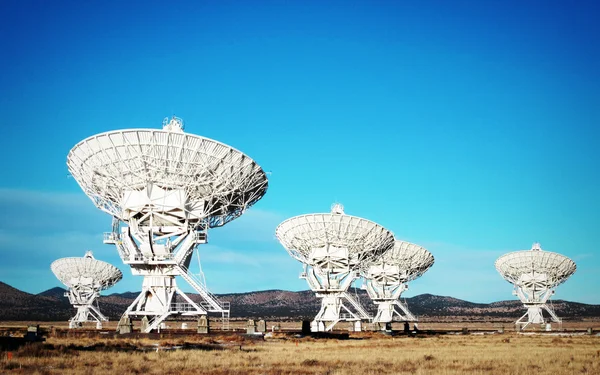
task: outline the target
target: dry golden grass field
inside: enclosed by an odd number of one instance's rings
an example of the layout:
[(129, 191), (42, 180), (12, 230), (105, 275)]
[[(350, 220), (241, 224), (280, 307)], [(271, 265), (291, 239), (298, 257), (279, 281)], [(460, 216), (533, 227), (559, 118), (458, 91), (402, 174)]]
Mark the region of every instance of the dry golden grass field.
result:
[(387, 336), (380, 333), (364, 332), (350, 334), (349, 339), (317, 339), (309, 337), (298, 338), (289, 333), (279, 333), (265, 340), (252, 338), (239, 334), (188, 335), (176, 338), (150, 340), (146, 338), (130, 339), (106, 337), (84, 338), (60, 338), (49, 336), (45, 343), (28, 344), (10, 353), (10, 360), (8, 352), (0, 352), (0, 374), (222, 374), (328, 374), (332, 375), (359, 374), (504, 374), (526, 375), (551, 374), (600, 374), (600, 336), (576, 334), (570, 335), (525, 335), (516, 333), (467, 335)]

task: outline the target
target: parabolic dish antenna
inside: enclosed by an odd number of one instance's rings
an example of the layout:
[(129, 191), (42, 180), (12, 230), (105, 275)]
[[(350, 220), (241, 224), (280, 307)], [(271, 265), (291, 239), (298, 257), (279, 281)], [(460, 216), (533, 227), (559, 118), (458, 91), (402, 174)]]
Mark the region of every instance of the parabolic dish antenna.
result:
[[(229, 316), (229, 304), (220, 301), (210, 293), (202, 281), (187, 271), (196, 244), (207, 243), (207, 229), (221, 226), (238, 217), (265, 195), (268, 185), (266, 174), (256, 162), (236, 149), (211, 139), (183, 132), (183, 121), (174, 117), (163, 121), (163, 129), (129, 129), (112, 131), (92, 136), (78, 143), (68, 154), (67, 165), (74, 178), (97, 207), (113, 216), (113, 232), (105, 234), (105, 243), (115, 244), (123, 261), (131, 267), (133, 275), (144, 275), (142, 292), (127, 310), (122, 318), (141, 315), (151, 319), (143, 331), (150, 332), (171, 315), (197, 316), (213, 312), (221, 313), (225, 327)], [(204, 301), (198, 305), (177, 287), (174, 276), (180, 276), (198, 292)]]
[[(362, 264), (361, 273), (365, 280), (364, 286), (371, 298), (378, 308), (377, 314), (373, 320), (374, 323), (392, 323), (395, 314), (402, 321), (417, 321), (416, 317), (411, 313), (405, 303), (401, 302), (399, 298), (404, 291), (408, 289), (407, 283), (422, 276), (434, 264), (434, 257), (430, 252), (421, 246), (404, 241), (396, 241), (394, 247), (386, 252), (380, 257)], [(400, 308), (398, 312), (395, 307)]]
[(100, 311), (97, 305), (97, 298), (102, 290), (108, 289), (122, 279), (122, 272), (111, 264), (101, 261), (95, 259), (91, 251), (87, 251), (84, 257), (71, 257), (58, 259), (51, 264), (51, 270), (60, 281), (69, 289), (65, 295), (73, 306), (77, 309), (77, 313), (74, 317), (70, 319), (70, 328), (80, 327), (84, 323), (90, 321), (96, 321), (98, 329), (102, 328), (102, 321), (109, 321)]
[(67, 163), (70, 172), (84, 191), (100, 209), (124, 221), (134, 218), (141, 222), (153, 220), (154, 226), (167, 226), (184, 221), (191, 227), (201, 224), (211, 227), (221, 226), (240, 216), (249, 207), (258, 201), (266, 192), (268, 185), (266, 174), (253, 160), (238, 150), (214, 140), (183, 132), (183, 123), (181, 119), (174, 117), (169, 121), (163, 121), (163, 129), (134, 129), (118, 130), (94, 135), (78, 143), (68, 154)]
[(316, 296), (322, 298), (322, 307), (310, 326), (313, 331), (330, 331), (341, 320), (357, 322), (355, 329), (360, 329), (360, 320), (370, 318), (365, 309), (348, 292), (350, 285), (358, 276), (358, 268), (362, 263), (382, 254), (394, 246), (394, 236), (390, 231), (372, 221), (345, 214), (342, 205), (334, 204), (330, 213), (301, 215), (285, 220), (276, 228), (276, 236), (291, 256), (304, 264), (304, 271), (300, 277), (306, 279), (311, 289), (316, 292)]
[(567, 280), (576, 270), (576, 264), (567, 257), (557, 253), (542, 250), (540, 243), (534, 243), (531, 250), (516, 251), (504, 255), (496, 260), (495, 267), (505, 280), (514, 285), (513, 294), (517, 295), (527, 308), (527, 313), (515, 322), (522, 330), (530, 324), (542, 324), (546, 322), (542, 313), (542, 309), (546, 310), (554, 322), (561, 323), (561, 321), (550, 306), (546, 304), (555, 291), (556, 287)]

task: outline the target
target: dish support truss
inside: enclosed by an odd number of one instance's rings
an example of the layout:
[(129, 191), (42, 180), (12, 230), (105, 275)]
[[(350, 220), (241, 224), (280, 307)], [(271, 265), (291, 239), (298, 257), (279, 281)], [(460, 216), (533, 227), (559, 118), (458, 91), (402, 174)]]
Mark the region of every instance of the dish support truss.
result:
[(363, 287), (367, 292), (369, 296), (378, 309), (377, 313), (373, 319), (373, 323), (383, 323), (385, 328), (385, 323), (389, 323), (393, 321), (395, 316), (397, 317), (396, 321), (415, 322), (419, 320), (409, 310), (407, 304), (400, 301), (401, 294), (408, 289), (408, 285), (397, 278), (388, 279), (389, 277), (384, 280), (379, 280), (371, 278), (366, 278)]
[[(131, 218), (124, 226), (119, 219), (113, 219), (113, 231), (104, 235), (104, 243), (115, 245), (123, 262), (131, 267), (132, 274), (144, 277), (142, 291), (126, 310), (123, 316), (145, 316), (148, 320), (148, 324), (144, 332), (148, 333), (158, 328), (169, 316), (198, 316), (213, 313), (221, 314), (223, 330), (229, 329), (230, 306), (228, 302), (222, 302), (208, 290), (203, 282), (189, 272), (188, 268), (194, 251), (198, 244), (207, 243), (207, 227), (200, 225), (189, 227), (173, 220), (173, 226), (157, 226), (147, 225), (153, 221), (143, 217), (141, 219)], [(196, 303), (178, 287), (175, 276), (179, 276), (200, 295), (202, 301)], [(140, 221), (145, 225), (137, 225)], [(162, 219), (169, 219), (166, 215)]]
[[(352, 283), (358, 276), (358, 272), (350, 268), (347, 254), (335, 256), (337, 251), (332, 252), (325, 251), (326, 256), (321, 256), (314, 260), (313, 265), (304, 264), (304, 270), (299, 277), (306, 280), (309, 286), (315, 293), (317, 297), (322, 299), (321, 308), (311, 324), (311, 331), (316, 332), (331, 331), (336, 324), (341, 321), (354, 322), (354, 331), (361, 331), (361, 320), (372, 320), (362, 304), (347, 292)], [(324, 249), (316, 249), (316, 253), (323, 252)]]
[(76, 315), (69, 320), (69, 328), (77, 328), (81, 327), (83, 323), (90, 322), (96, 322), (96, 329), (102, 329), (102, 322), (108, 320), (100, 311), (97, 305), (97, 299), (99, 296), (99, 291), (93, 287), (91, 279), (89, 284), (80, 284), (72, 286), (65, 294), (65, 297), (68, 297), (69, 301), (77, 310)]
[(533, 272), (532, 273), (520, 275), (519, 283), (514, 285), (513, 295), (517, 295), (527, 309), (525, 314), (515, 322), (515, 325), (521, 329), (524, 329), (531, 324), (538, 324), (542, 325), (546, 324), (546, 320), (543, 315), (543, 309), (549, 314), (550, 320), (561, 325), (563, 321), (558, 317), (551, 307), (547, 304), (550, 298), (555, 292), (555, 288), (549, 288), (547, 282), (547, 275)]

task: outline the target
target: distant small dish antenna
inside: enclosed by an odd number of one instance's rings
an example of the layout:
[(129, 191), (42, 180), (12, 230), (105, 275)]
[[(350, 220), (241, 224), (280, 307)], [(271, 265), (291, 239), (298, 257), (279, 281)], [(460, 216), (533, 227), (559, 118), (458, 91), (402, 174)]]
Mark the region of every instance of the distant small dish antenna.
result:
[(86, 322), (95, 322), (98, 329), (102, 329), (102, 322), (109, 320), (100, 312), (97, 302), (100, 292), (111, 287), (123, 278), (122, 272), (111, 264), (101, 261), (95, 259), (91, 251), (87, 251), (83, 257), (79, 257), (62, 258), (55, 261), (51, 264), (51, 269), (55, 276), (69, 289), (64, 295), (69, 298), (70, 303), (77, 309), (76, 315), (69, 320), (69, 328), (76, 328), (80, 327)]
[(566, 256), (556, 253), (544, 251), (539, 243), (534, 243), (531, 249), (513, 252), (504, 255), (496, 260), (495, 267), (505, 280), (514, 285), (513, 294), (518, 296), (527, 309), (526, 313), (515, 322), (518, 328), (524, 329), (531, 324), (545, 324), (546, 320), (543, 315), (543, 310), (547, 312), (553, 322), (562, 323), (551, 307), (546, 304), (555, 292), (556, 287), (567, 280), (576, 270), (576, 264)]

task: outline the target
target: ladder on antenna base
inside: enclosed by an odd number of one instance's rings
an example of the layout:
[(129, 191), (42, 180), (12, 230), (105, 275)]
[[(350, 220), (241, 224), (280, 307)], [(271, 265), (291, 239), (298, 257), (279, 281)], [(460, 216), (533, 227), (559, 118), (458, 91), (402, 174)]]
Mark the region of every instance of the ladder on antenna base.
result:
[(372, 319), (369, 314), (364, 307), (347, 292), (343, 292), (342, 297), (352, 305), (352, 306), (357, 312), (361, 320), (370, 320)]
[(221, 317), (222, 323), (222, 331), (226, 331), (230, 330), (230, 303), (226, 301), (223, 304), (222, 319)]
[(400, 321), (414, 322), (418, 321), (417, 317), (409, 310), (407, 305), (399, 300), (394, 301), (394, 303), (397, 307), (398, 306), (401, 311), (401, 312), (395, 309), (393, 310), (400, 319)]
[(189, 273), (187, 268), (182, 265), (178, 265), (182, 278), (199, 293), (203, 300), (201, 304), (208, 312), (221, 313), (222, 323), (222, 330), (229, 330), (230, 310), (230, 303), (221, 301), (206, 288), (193, 274)]
[(149, 333), (153, 330), (158, 329), (160, 324), (164, 322), (168, 317), (171, 313), (170, 311), (165, 313), (161, 316), (156, 316), (150, 321), (148, 326), (145, 331), (145, 333)]

